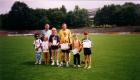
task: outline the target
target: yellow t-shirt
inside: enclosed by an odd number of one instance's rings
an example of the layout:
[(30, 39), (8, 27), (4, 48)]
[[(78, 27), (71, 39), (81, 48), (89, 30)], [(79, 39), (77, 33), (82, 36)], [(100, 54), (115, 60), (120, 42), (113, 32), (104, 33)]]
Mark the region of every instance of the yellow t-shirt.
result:
[(71, 31), (68, 29), (64, 30), (62, 29), (59, 31), (60, 43), (65, 43), (66, 42), (71, 43)]

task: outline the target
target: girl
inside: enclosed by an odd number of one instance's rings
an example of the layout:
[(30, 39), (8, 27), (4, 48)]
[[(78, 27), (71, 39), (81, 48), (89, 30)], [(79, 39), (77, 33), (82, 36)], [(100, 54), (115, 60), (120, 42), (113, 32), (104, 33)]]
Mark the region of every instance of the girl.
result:
[(59, 42), (60, 42), (59, 37), (57, 34), (57, 32), (56, 28), (52, 28), (52, 35), (50, 37), (49, 41), (51, 46), (52, 52), (52, 64), (50, 65), (55, 65), (55, 61), (56, 59), (56, 64), (59, 65), (58, 54)]
[(41, 58), (42, 46), (41, 47), (42, 43), (42, 42), (39, 36), (39, 33), (35, 33), (34, 35), (35, 39), (33, 43), (35, 48), (35, 64), (41, 64)]
[(44, 56), (44, 63), (47, 64), (48, 64), (48, 54), (49, 50), (48, 52), (49, 43), (47, 35), (46, 37), (45, 35), (42, 43), (42, 45)]

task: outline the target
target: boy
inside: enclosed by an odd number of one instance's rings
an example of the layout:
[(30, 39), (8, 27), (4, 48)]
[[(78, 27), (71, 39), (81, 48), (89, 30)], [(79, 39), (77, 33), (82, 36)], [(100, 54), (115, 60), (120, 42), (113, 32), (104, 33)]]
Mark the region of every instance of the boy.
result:
[(72, 42), (72, 45), (74, 57), (74, 67), (76, 67), (76, 63), (78, 62), (78, 63), (77, 67), (81, 67), (80, 64), (80, 55), (81, 47), (81, 43), (76, 34), (73, 35), (74, 39)]
[(90, 39), (89, 41), (88, 34), (87, 32), (84, 32), (84, 39), (82, 41), (83, 48), (84, 52), (85, 60), (85, 67), (83, 68), (87, 69), (85, 68), (90, 69), (91, 67), (91, 43), (92, 43)]
[(42, 43), (42, 42), (39, 36), (39, 33), (35, 33), (34, 35), (35, 39), (33, 43), (35, 48), (35, 64), (41, 64), (41, 58), (42, 46), (41, 47)]
[(56, 28), (52, 28), (52, 35), (50, 37), (49, 41), (51, 46), (52, 52), (52, 64), (50, 65), (55, 65), (55, 57), (56, 59), (56, 64), (59, 65), (58, 54), (59, 42), (60, 42), (59, 37), (57, 34), (57, 32)]

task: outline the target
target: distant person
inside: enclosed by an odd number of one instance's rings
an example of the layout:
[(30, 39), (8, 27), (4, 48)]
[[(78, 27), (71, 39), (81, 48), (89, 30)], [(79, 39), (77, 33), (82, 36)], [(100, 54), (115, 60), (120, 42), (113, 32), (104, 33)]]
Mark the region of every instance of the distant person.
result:
[(77, 67), (75, 66), (80, 67), (81, 67), (80, 64), (80, 54), (82, 46), (81, 45), (81, 41), (78, 39), (77, 34), (75, 34), (73, 35), (74, 39), (72, 41), (72, 46), (73, 50), (72, 50), (74, 57), (74, 67)]
[[(64, 23), (63, 22), (61, 30), (59, 31), (60, 43), (61, 44), (65, 44), (65, 47), (67, 47), (66, 44), (71, 45), (71, 32), (68, 28), (67, 30), (67, 25), (68, 24)], [(66, 63), (67, 68), (68, 67), (70, 62), (70, 53), (69, 55), (70, 51), (69, 48), (64, 50), (62, 48), (61, 50), (61, 54), (60, 52), (61, 56), (61, 61), (60, 66), (63, 66), (64, 62), (67, 62)], [(66, 57), (66, 61), (65, 61), (65, 57)]]
[(60, 40), (58, 34), (57, 36), (57, 32), (56, 28), (52, 28), (52, 33), (49, 39), (50, 44), (51, 48), (52, 52), (51, 50), (52, 54), (52, 64), (50, 65), (55, 65), (55, 61), (57, 66), (59, 65), (59, 63), (58, 51)]
[(92, 68), (91, 67), (91, 53), (92, 55), (91, 51), (92, 43), (90, 39), (88, 37), (88, 33), (86, 32), (84, 32), (84, 39), (82, 41), (82, 46), (84, 51), (85, 63), (85, 67), (83, 68), (88, 69)]
[(35, 64), (41, 64), (41, 58), (42, 48), (41, 44), (42, 46), (42, 40), (40, 38), (39, 33), (35, 33), (34, 36), (35, 39), (33, 43), (34, 44), (35, 52)]
[(47, 36), (44, 36), (43, 43), (42, 41), (42, 46), (44, 57), (44, 63), (47, 64), (48, 64), (48, 59), (49, 47), (49, 41)]
[[(45, 24), (44, 28), (45, 29), (41, 31), (41, 35), (42, 41), (45, 36), (48, 37), (48, 41), (50, 37), (51, 33), (52, 35), (52, 30), (51, 32), (49, 24)], [(51, 51), (51, 47), (49, 45), (49, 63), (53, 62), (51, 60), (52, 56)]]

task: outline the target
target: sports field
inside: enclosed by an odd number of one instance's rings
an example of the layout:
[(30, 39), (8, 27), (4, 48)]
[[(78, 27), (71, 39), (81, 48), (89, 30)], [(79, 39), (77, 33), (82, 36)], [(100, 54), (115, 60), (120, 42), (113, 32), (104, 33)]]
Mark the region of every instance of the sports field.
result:
[[(88, 70), (87, 69), (79, 68), (74, 68), (71, 66), (67, 68), (68, 67), (62, 67), (64, 68), (48, 65), (34, 65), (34, 51), (32, 43), (33, 39), (33, 37), (29, 36), (22, 36), (10, 37), (6, 36), (0, 37), (0, 80), (140, 80), (140, 36), (138, 33), (137, 35), (134, 34), (130, 35), (89, 35), (92, 40), (94, 44), (94, 49), (91, 51), (93, 52), (92, 57), (92, 68)], [(81, 61), (83, 57), (83, 53), (81, 53)], [(79, 36), (81, 40), (81, 38), (83, 37)], [(72, 60), (71, 63), (72, 65)]]

